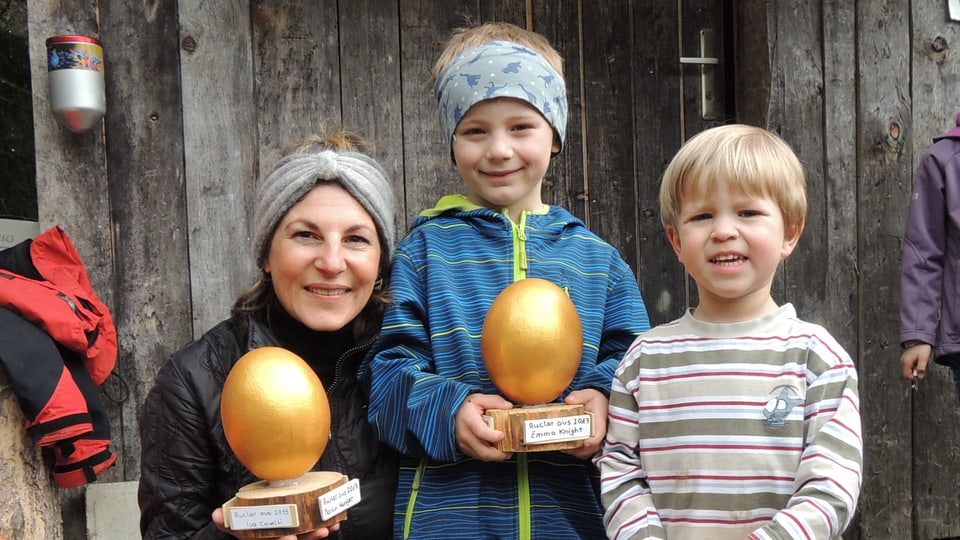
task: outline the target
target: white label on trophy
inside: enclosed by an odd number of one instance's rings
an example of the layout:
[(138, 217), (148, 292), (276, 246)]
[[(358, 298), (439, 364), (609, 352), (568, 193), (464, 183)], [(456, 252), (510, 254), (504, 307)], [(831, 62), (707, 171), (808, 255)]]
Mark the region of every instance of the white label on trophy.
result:
[(320, 496), (319, 500), (322, 520), (328, 520), (360, 502), (361, 498), (358, 479), (353, 479), (343, 485)]
[(524, 444), (534, 444), (580, 440), (590, 438), (592, 431), (592, 417), (588, 414), (574, 416), (528, 420), (524, 422)]
[(282, 504), (280, 505), (248, 506), (244, 507), (233, 507), (229, 509), (230, 517), (229, 527), (234, 530), (245, 530), (299, 527), (299, 519), (296, 504)]

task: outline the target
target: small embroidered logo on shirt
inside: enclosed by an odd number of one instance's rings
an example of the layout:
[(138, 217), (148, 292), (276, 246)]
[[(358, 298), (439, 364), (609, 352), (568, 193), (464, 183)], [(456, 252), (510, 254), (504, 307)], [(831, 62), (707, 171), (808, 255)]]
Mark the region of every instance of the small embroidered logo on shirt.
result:
[(793, 395), (799, 395), (798, 389), (791, 385), (779, 385), (772, 389), (771, 394), (779, 390), (779, 395), (771, 399), (765, 404), (763, 413), (767, 424), (772, 427), (780, 427), (785, 425), (785, 419), (796, 405), (801, 404), (805, 401), (801, 398), (794, 398)]

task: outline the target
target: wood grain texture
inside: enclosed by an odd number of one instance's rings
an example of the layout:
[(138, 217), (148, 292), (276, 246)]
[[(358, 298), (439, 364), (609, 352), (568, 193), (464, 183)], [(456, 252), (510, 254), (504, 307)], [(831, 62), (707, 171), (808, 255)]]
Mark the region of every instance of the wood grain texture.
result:
[(491, 409), (484, 411), (485, 419), (489, 418), (488, 423), (492, 428), (504, 433), (505, 437), (495, 445), (500, 452), (527, 452), (558, 451), (579, 448), (583, 446), (583, 439), (563, 441), (534, 443), (528, 443), (525, 435), (526, 431), (526, 422), (534, 422), (538, 420), (552, 420), (575, 416), (581, 416), (586, 414), (584, 405), (549, 404), (541, 406), (521, 407), (510, 409)]
[[(633, 85), (632, 66), (636, 53), (632, 40), (633, 13), (630, 4), (613, 0), (600, 0), (582, 13), (582, 36), (583, 57), (591, 60), (583, 64), (583, 106), (587, 120), (584, 125), (585, 157), (586, 217), (587, 226), (607, 241), (618, 247), (634, 268), (636, 267), (637, 235), (634, 218), (637, 198), (636, 181), (632, 174), (634, 163), (632, 135), (635, 129), (632, 108)], [(620, 220), (618, 216), (630, 216), (625, 220)]]
[(403, 148), (404, 121), (402, 103), (402, 83), (403, 75), (399, 50), (401, 29), (398, 3), (385, 0), (359, 0), (340, 5), (339, 14), (340, 44), (339, 48), (341, 73), (344, 89), (342, 107), (343, 125), (360, 132), (375, 143), (373, 154), (384, 166), (392, 180), (397, 201), (401, 203), (396, 212), (397, 230), (401, 235), (406, 229), (402, 200), (404, 189), (403, 174), (405, 159)]
[[(115, 287), (113, 234), (106, 156), (105, 123), (102, 119), (85, 133), (72, 133), (59, 125), (50, 111), (45, 40), (54, 35), (75, 34), (100, 37), (97, 4), (81, 0), (61, 0), (54, 2), (29, 2), (27, 11), (32, 80), (34, 131), (39, 224), (42, 231), (58, 224), (68, 233), (82, 258), (94, 289), (107, 306), (113, 309), (118, 299)], [(27, 475), (10, 478), (24, 483), (13, 483), (9, 487), (24, 494), (36, 491), (37, 497), (13, 498), (0, 514), (11, 516), (16, 528), (10, 537), (17, 538), (27, 530), (41, 539), (77, 538), (85, 532), (81, 490), (58, 490), (52, 482), (46, 461), (30, 447), (17, 456), (26, 468)], [(113, 407), (108, 413), (113, 431), (112, 436), (117, 437), (118, 411)], [(104, 48), (105, 79), (115, 76), (110, 72), (109, 48)], [(116, 114), (108, 97), (107, 115)], [(11, 440), (20, 441), (21, 433), (16, 433)]]
[[(23, 428), (26, 420), (19, 407), (18, 400), (7, 372), (0, 364), (0, 431), (3, 435), (0, 439), (0, 511), (0, 538), (14, 539), (23, 538), (24, 531), (36, 532), (35, 538), (47, 538), (57, 540), (65, 538), (61, 524), (61, 502), (58, 489), (46, 465), (41, 450)], [(71, 523), (76, 521), (82, 516), (68, 516)]]
[(774, 282), (773, 296), (779, 303), (792, 302), (801, 318), (823, 324), (816, 314), (828, 314), (822, 308), (828, 279), (826, 266), (822, 264), (831, 248), (832, 231), (825, 226), (830, 209), (826, 203), (826, 187), (824, 181), (823, 109), (822, 104), (824, 69), (822, 58), (823, 42), (819, 39), (810, 39), (822, 25), (820, 6), (815, 3), (793, 3), (776, 9), (776, 20), (771, 21), (770, 58), (773, 69), (771, 75), (771, 86), (782, 89), (770, 103), (768, 128), (788, 141), (804, 166), (807, 178), (807, 211), (805, 228), (796, 249), (781, 265)]
[(909, 189), (906, 182), (913, 174), (910, 147), (911, 118), (909, 56), (911, 38), (909, 15), (902, 2), (892, 0), (857, 3), (859, 96), (857, 116), (858, 203), (858, 286), (863, 302), (858, 305), (861, 410), (864, 423), (865, 461), (865, 486), (861, 502), (863, 538), (910, 538), (913, 533), (912, 504), (922, 504), (916, 492), (911, 492), (912, 470), (903, 460), (911, 454), (911, 414), (909, 387), (899, 375), (898, 315), (899, 297), (898, 292), (900, 248)]
[[(913, 443), (912, 447), (914, 508), (915, 531), (919, 538), (960, 537), (960, 469), (944, 465), (960, 463), (960, 429), (960, 412), (951, 373), (942, 366), (936, 365), (928, 370), (928, 375), (920, 384), (920, 391), (912, 394)], [(913, 141), (903, 157), (911, 163), (910, 171), (916, 171), (934, 136), (953, 128), (960, 109), (960, 61), (952, 49), (960, 47), (960, 24), (945, 18), (943, 10), (928, 9), (920, 2), (911, 4), (912, 33), (911, 37), (910, 82), (913, 99), (911, 113), (912, 127), (906, 135)], [(906, 211), (912, 191), (912, 178), (904, 178), (902, 189), (896, 190), (900, 197), (891, 202)], [(898, 341), (898, 330), (893, 328), (889, 339)], [(899, 352), (894, 346), (891, 362)]]
[(411, 224), (420, 211), (433, 206), (442, 195), (466, 192), (465, 188), (451, 160), (449, 145), (442, 134), (436, 102), (430, 80), (430, 72), (452, 29), (465, 25), (464, 16), (477, 17), (477, 3), (464, 0), (414, 0), (405, 3), (400, 12), (400, 53), (403, 76), (401, 85), (404, 126), (403, 134), (404, 178), (403, 207), (407, 225)]
[(109, 175), (109, 192), (113, 230), (114, 258), (113, 266), (117, 293), (112, 310), (121, 349), (115, 375), (103, 388), (108, 397), (103, 401), (111, 413), (111, 423), (118, 463), (102, 481), (134, 480), (140, 476), (139, 411), (161, 362), (193, 338), (190, 318), (182, 315), (190, 305), (187, 236), (186, 199), (184, 189), (182, 127), (176, 8), (172, 3), (156, 3), (149, 9), (138, 9), (127, 1), (104, 0), (100, 7), (113, 15), (103, 21), (102, 38), (106, 44), (125, 44), (108, 48), (107, 82), (108, 114), (105, 119), (107, 148), (106, 165)]
[(259, 481), (242, 487), (233, 498), (223, 505), (224, 516), (229, 516), (230, 509), (237, 509), (254, 506), (293, 505), (296, 509), (297, 525), (293, 527), (283, 527), (248, 529), (239, 528), (227, 518), (226, 526), (232, 529), (231, 534), (241, 539), (274, 538), (281, 536), (299, 534), (314, 531), (323, 527), (328, 527), (347, 519), (348, 511), (341, 512), (325, 520), (318, 502), (321, 496), (347, 483), (348, 477), (339, 473), (327, 471), (308, 472), (296, 485), (276, 487), (265, 481)]
[[(960, 106), (960, 68), (952, 50), (960, 40), (960, 26), (947, 20), (943, 3), (894, 0), (827, 2), (748, 0), (727, 4), (718, 0), (581, 1), (577, 0), (325, 0), (309, 3), (286, 0), (159, 2), (28, 0), (40, 229), (60, 223), (74, 239), (99, 294), (113, 310), (121, 340), (118, 374), (103, 388), (120, 462), (103, 479), (136, 479), (139, 443), (136, 414), (155, 373), (171, 353), (226, 316), (233, 301), (255, 278), (247, 227), (255, 184), (287, 145), (309, 134), (342, 124), (370, 138), (396, 185), (400, 231), (442, 195), (465, 192), (442, 135), (428, 73), (450, 31), (468, 21), (506, 20), (542, 32), (564, 57), (570, 109), (565, 150), (553, 160), (544, 183), (544, 201), (567, 207), (621, 251), (637, 272), (653, 323), (670, 321), (698, 299), (666, 240), (659, 220), (658, 177), (683, 140), (713, 123), (699, 117), (699, 67), (679, 65), (678, 57), (699, 54), (699, 30), (711, 27), (732, 50), (722, 73), (734, 73), (733, 96), (721, 95), (731, 116), (720, 118), (770, 127), (796, 149), (808, 170), (811, 211), (806, 232), (775, 282), (776, 299), (796, 303), (801, 317), (824, 324), (860, 365), (866, 468), (859, 518), (844, 538), (935, 538), (960, 534), (958, 408), (947, 370), (935, 366), (914, 394), (898, 372), (899, 261), (908, 199), (916, 167), (932, 136), (951, 127)], [(48, 110), (44, 39), (64, 33), (99, 35), (104, 43), (108, 95), (106, 119), (91, 132), (75, 135), (59, 127)], [(43, 502), (42, 515), (56, 515), (41, 537), (83, 539), (83, 492), (53, 488), (45, 465), (18, 432), (20, 446), (1, 448), (0, 462), (22, 464), (25, 472), (9, 476), (17, 491), (60, 500)], [(37, 500), (0, 499), (0, 514), (27, 524)], [(4, 407), (14, 399), (0, 382)], [(113, 404), (125, 383), (128, 401)]]
[(247, 0), (225, 2), (182, 2), (178, 4), (185, 183), (188, 226), (190, 273), (194, 334), (198, 336), (224, 318), (236, 297), (253, 283), (255, 277), (247, 221), (251, 210), (257, 162), (257, 112), (255, 106), (250, 5)]
[[(809, 306), (810, 313), (816, 313), (819, 320), (858, 362), (856, 318), (859, 299), (856, 268), (857, 260), (858, 230), (851, 225), (857, 220), (857, 191), (855, 181), (857, 168), (856, 125), (848, 120), (856, 115), (856, 92), (854, 27), (856, 16), (854, 6), (847, 3), (824, 3), (821, 15), (823, 30), (823, 75), (818, 84), (823, 91), (823, 149), (817, 169), (821, 175), (820, 201), (826, 213), (821, 224), (821, 237), (805, 236), (801, 241), (804, 247), (825, 241), (825, 246), (817, 251), (818, 257), (811, 262), (829, 269), (819, 274), (823, 291), (818, 297), (818, 302)], [(813, 128), (807, 143), (811, 152), (816, 152), (813, 145), (818, 143), (817, 130)], [(802, 287), (802, 275), (798, 279), (797, 287)]]
[(256, 106), (249, 111), (250, 121), (257, 133), (258, 179), (262, 179), (286, 149), (311, 135), (340, 127), (342, 120), (342, 88), (336, 1), (306, 3), (293, 0), (269, 0), (253, 2), (251, 17), (254, 60), (254, 78)]
[(660, 324), (675, 320), (692, 304), (686, 275), (669, 242), (661, 218), (659, 196), (662, 173), (680, 146), (685, 128), (682, 114), (681, 71), (697, 68), (680, 65), (679, 57), (693, 52), (685, 51), (681, 54), (677, 37), (679, 12), (675, 1), (667, 0), (645, 3), (645, 8), (636, 10), (633, 37), (636, 51), (634, 55), (632, 108), (634, 116), (633, 148), (636, 157), (633, 165), (637, 194), (637, 204), (633, 211), (638, 229), (638, 253), (631, 255), (636, 259), (641, 289), (652, 325)]
[[(819, 258), (810, 262), (824, 266), (825, 270), (820, 274), (822, 293), (818, 291), (818, 302), (803, 307), (831, 332), (858, 365), (862, 364), (858, 343), (857, 313), (860, 295), (857, 285), (858, 229), (850, 225), (857, 222), (857, 187), (855, 182), (857, 167), (856, 125), (848, 119), (856, 117), (857, 97), (855, 42), (855, 6), (841, 2), (825, 2), (821, 14), (823, 33), (823, 78), (820, 84), (823, 90), (823, 156), (819, 168), (822, 172), (822, 200), (825, 211), (822, 236), (814, 237), (806, 233), (801, 241), (804, 250), (810, 244), (825, 242), (826, 246), (818, 251)], [(850, 540), (860, 537), (862, 513), (858, 513), (844, 538)], [(867, 467), (864, 483), (868, 489), (878, 489), (883, 480), (869, 474)], [(797, 287), (803, 287), (801, 276)], [(818, 133), (815, 129), (811, 136), (816, 137)]]

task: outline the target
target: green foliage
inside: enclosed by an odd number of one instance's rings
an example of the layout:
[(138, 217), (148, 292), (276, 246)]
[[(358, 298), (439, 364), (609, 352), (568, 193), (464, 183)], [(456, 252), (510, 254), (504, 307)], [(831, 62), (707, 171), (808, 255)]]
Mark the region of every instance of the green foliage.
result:
[(0, 2), (0, 218), (38, 220), (31, 83), (31, 75), (28, 42), (26, 35), (26, 22), (24, 17), (10, 16), (11, 12), (26, 8), (21, 6), (24, 2)]

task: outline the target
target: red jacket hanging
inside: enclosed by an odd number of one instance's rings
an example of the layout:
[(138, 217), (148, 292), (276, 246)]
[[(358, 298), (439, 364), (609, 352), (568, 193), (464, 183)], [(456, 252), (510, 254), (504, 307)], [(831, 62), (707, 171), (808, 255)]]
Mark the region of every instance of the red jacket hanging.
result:
[(30, 245), (30, 258), (41, 280), (26, 277), (28, 273), (14, 269), (0, 270), (0, 306), (7, 307), (43, 329), (58, 343), (80, 354), (95, 384), (102, 384), (115, 367), (118, 350), (116, 330), (109, 310), (94, 291), (81, 257), (66, 232), (57, 225), (33, 239)]
[(94, 292), (81, 259), (66, 233), (57, 226), (35, 238), (0, 252), (0, 360), (7, 369), (22, 410), (27, 419), (26, 428), (40, 446), (51, 447), (55, 458), (54, 478), (61, 487), (75, 487), (95, 480), (98, 475), (115, 463), (117, 457), (110, 449), (110, 425), (96, 389), (109, 375), (116, 365), (117, 349), (116, 331), (109, 311)]

